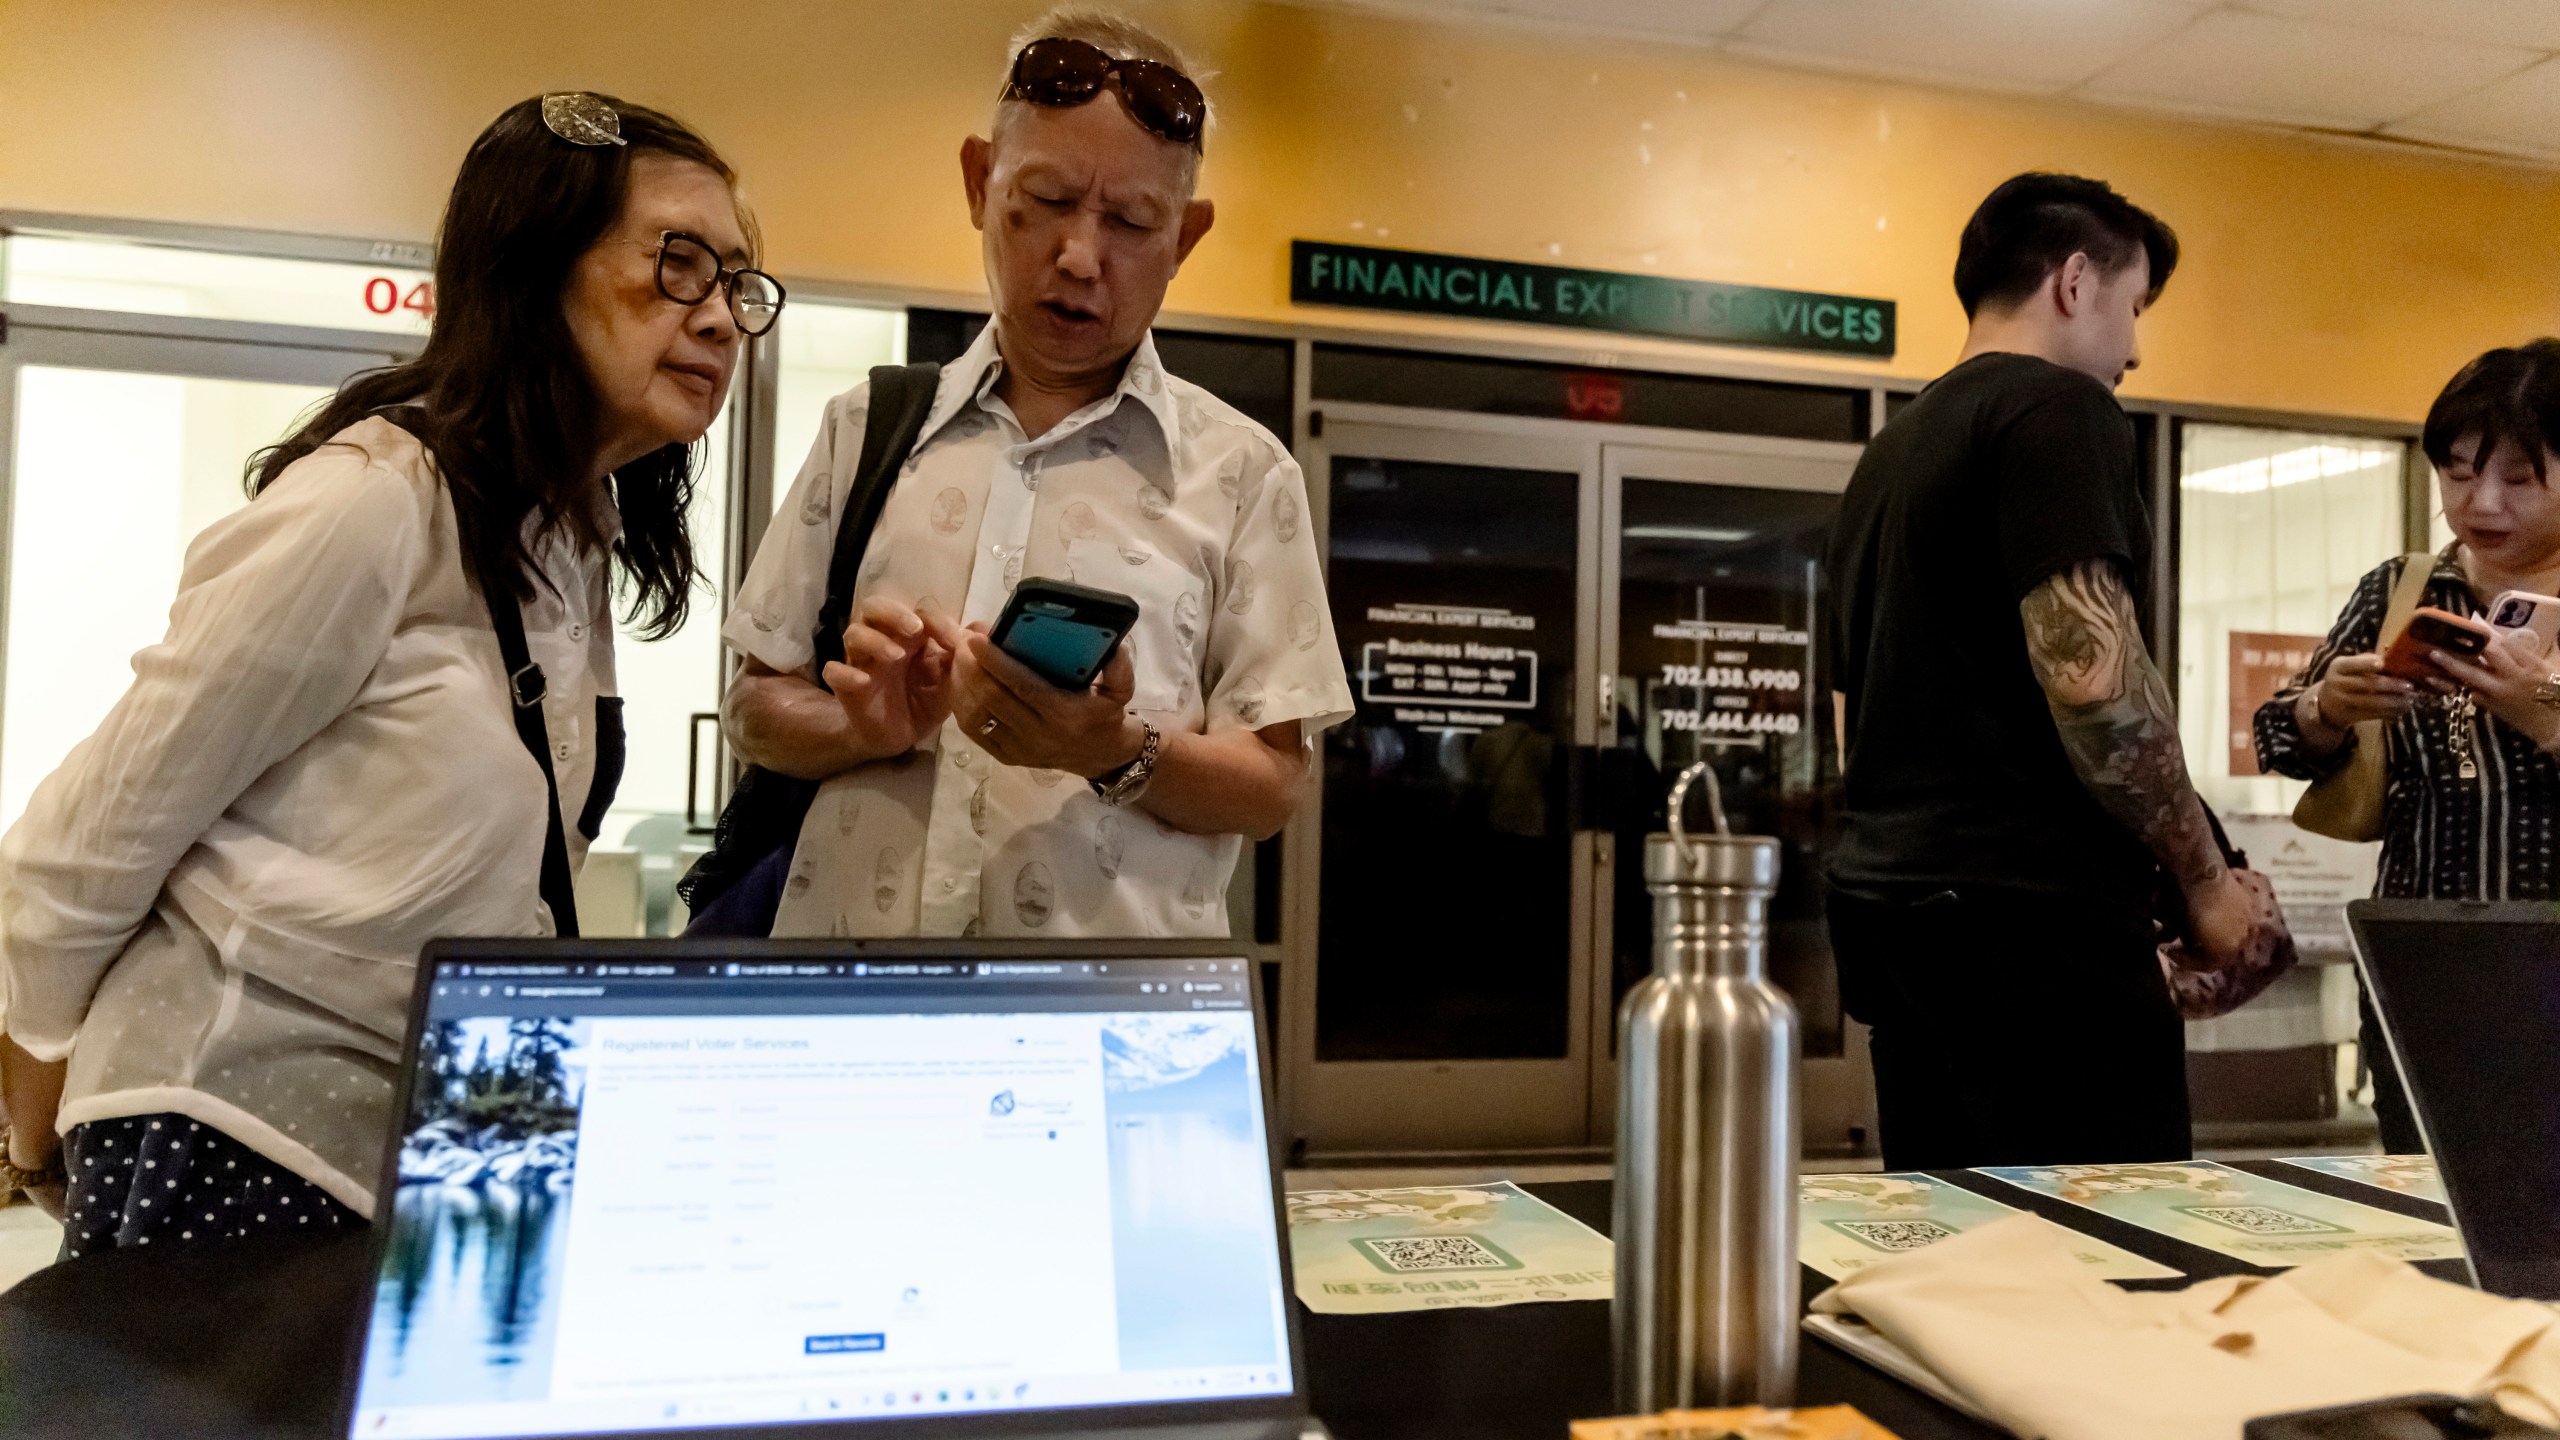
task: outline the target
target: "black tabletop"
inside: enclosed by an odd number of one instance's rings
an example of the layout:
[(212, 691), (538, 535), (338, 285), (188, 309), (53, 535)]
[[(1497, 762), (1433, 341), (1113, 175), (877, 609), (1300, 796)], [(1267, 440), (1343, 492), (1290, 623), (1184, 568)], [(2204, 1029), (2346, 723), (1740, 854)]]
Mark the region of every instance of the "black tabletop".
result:
[[(0, 1437), (240, 1437), (245, 1440), (307, 1440), (330, 1433), (347, 1341), (366, 1297), (368, 1241), (362, 1233), (315, 1241), (268, 1241), (164, 1252), (141, 1249), (98, 1254), (40, 1272), (0, 1297)], [(1563, 1440), (1568, 1420), (1613, 1413), (1608, 1305), (1592, 1301), (1357, 1316), (1301, 1315), (1313, 1409), (1344, 1440)], [(1801, 1347), (1798, 1404), (1852, 1404), (1905, 1440), (1999, 1440), (1997, 1432), (1808, 1337)], [(2260, 1272), (2216, 1254), (1960, 1172), (1943, 1177), (2178, 1269), (2191, 1278)], [(2278, 1165), (2256, 1163), (2243, 1168), (2422, 1219), (2446, 1220), (2441, 1207)], [(1609, 1230), (1610, 1185), (1590, 1182), (1525, 1187), (1596, 1229)], [(1810, 1269), (1803, 1274), (1807, 1299), (1830, 1283)], [(2429, 1262), (2432, 1274), (2460, 1279), (2454, 1262)]]

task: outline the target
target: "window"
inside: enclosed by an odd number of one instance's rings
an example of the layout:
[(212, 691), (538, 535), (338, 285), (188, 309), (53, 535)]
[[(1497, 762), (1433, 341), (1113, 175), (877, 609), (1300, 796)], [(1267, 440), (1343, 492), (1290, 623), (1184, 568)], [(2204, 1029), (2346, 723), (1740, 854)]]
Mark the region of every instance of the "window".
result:
[(689, 519), (699, 573), (688, 618), (678, 632), (654, 642), (641, 642), (624, 626), (615, 651), (617, 678), (624, 705), (627, 751), (625, 774), (597, 841), (599, 848), (640, 850), (644, 873), (663, 863), (681, 869), (676, 856), (686, 842), (686, 796), (694, 714), (716, 712), (724, 675), (719, 636), (723, 620), (725, 532), (732, 411), (724, 411), (697, 448), (700, 464)]
[(902, 310), (805, 300), (795, 297), (786, 308), (777, 327), (780, 358), (776, 392), (771, 503), (778, 508), (810, 451), (827, 401), (863, 382), (873, 366), (907, 363), (907, 318)]
[(204, 527), (247, 503), (242, 474), (248, 455), (288, 434), (299, 415), (331, 392), (322, 386), (29, 364), (17, 372), (15, 442), (11, 456), (6, 689), (0, 700), (0, 830), (18, 820), (33, 789), (99, 724), (134, 680), (129, 658), (164, 636), (186, 547)]
[(2182, 739), (2201, 795), (2224, 814), (2287, 815), (2304, 782), (2259, 774), (2249, 717), (2292, 673), (2324, 636), (2360, 577), (2404, 548), (2403, 467), (2408, 446), (2399, 441), (2188, 422), (2179, 428), (2180, 683)]

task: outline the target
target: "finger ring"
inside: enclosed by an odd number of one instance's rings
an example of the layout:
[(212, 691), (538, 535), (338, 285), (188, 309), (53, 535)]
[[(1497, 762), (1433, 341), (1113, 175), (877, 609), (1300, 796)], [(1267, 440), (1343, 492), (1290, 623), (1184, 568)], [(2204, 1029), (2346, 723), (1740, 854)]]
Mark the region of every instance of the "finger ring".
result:
[(991, 736), (999, 725), (999, 720), (991, 715), (976, 731), (977, 736), (982, 739)]

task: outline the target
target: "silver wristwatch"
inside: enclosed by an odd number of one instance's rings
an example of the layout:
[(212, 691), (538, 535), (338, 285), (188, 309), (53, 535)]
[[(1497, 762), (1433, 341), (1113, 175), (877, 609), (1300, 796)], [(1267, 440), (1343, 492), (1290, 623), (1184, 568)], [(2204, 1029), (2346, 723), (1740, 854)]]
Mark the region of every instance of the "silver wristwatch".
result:
[(1092, 778), (1089, 782), (1095, 794), (1107, 805), (1122, 806), (1134, 801), (1147, 787), (1160, 751), (1161, 733), (1156, 726), (1142, 718), (1143, 737), (1140, 752), (1132, 761), (1116, 770)]

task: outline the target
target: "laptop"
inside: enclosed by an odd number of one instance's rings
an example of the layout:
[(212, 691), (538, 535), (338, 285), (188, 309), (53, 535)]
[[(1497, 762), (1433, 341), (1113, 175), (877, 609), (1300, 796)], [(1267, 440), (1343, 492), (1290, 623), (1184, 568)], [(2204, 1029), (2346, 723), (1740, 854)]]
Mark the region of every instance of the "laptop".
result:
[(1322, 1440), (1308, 1413), (1266, 1104), (1256, 965), (1221, 942), (640, 942), (438, 941), (423, 956), (404, 1059), (400, 1141), (386, 1165), (374, 1300), (351, 1359), (344, 1435), (432, 1440), (523, 1436), (910, 1437), (989, 1434), (1170, 1440)]
[(2365, 900), (2346, 907), (2360, 967), (2429, 1150), (2434, 1156), (2477, 1288), (2508, 1297), (2560, 1301), (2560, 904)]

